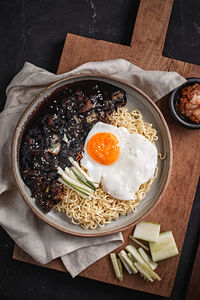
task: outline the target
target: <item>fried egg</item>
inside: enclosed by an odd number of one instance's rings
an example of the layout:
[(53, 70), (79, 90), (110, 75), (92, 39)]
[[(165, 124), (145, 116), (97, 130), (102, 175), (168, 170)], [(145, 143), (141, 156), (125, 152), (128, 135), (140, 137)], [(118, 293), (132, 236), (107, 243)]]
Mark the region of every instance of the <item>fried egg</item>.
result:
[(158, 155), (156, 146), (143, 136), (139, 134), (130, 134), (126, 128), (122, 127), (118, 127), (108, 124), (98, 121), (90, 131), (85, 141), (83, 155), (80, 163), (87, 170), (89, 174), (96, 182), (101, 183), (103, 190), (115, 198), (122, 200), (133, 200), (135, 192), (139, 190), (140, 186), (154, 176)]

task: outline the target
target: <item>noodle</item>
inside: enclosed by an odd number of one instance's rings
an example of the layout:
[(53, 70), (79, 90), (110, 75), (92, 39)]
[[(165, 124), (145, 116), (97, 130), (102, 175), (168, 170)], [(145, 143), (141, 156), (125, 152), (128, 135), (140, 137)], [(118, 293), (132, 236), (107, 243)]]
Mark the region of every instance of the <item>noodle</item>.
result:
[(110, 120), (112, 125), (119, 127), (123, 126), (124, 127), (128, 129), (129, 133), (137, 133), (142, 135), (146, 138), (152, 143), (158, 139), (157, 134), (156, 136), (157, 132), (153, 127), (152, 129), (152, 124), (143, 121), (143, 119), (142, 115), (138, 110), (134, 110), (130, 112), (129, 113), (127, 108), (121, 107), (123, 108), (118, 108), (117, 112), (113, 112), (109, 119)]
[[(135, 212), (138, 205), (148, 191), (154, 179), (157, 175), (157, 167), (155, 171), (155, 176), (140, 186), (139, 190), (135, 194), (134, 199), (125, 201), (113, 198), (100, 187), (98, 187), (93, 195), (87, 198), (83, 198), (70, 188), (66, 187), (64, 193), (61, 197), (61, 201), (54, 207), (59, 211), (65, 214), (72, 219), (72, 223), (78, 225), (80, 224), (83, 228), (90, 229), (95, 229), (97, 226), (102, 227), (113, 220), (117, 220), (120, 215), (127, 215), (133, 212)], [(109, 118), (111, 124), (120, 127), (122, 126), (128, 129), (129, 133), (137, 133), (142, 135), (153, 143), (157, 139), (156, 130), (152, 128), (152, 124), (143, 121), (142, 114), (137, 110), (128, 113), (128, 109), (123, 107), (112, 113)]]
[(158, 157), (161, 161), (162, 160), (166, 159), (167, 155), (165, 152), (163, 156), (161, 153), (158, 153)]

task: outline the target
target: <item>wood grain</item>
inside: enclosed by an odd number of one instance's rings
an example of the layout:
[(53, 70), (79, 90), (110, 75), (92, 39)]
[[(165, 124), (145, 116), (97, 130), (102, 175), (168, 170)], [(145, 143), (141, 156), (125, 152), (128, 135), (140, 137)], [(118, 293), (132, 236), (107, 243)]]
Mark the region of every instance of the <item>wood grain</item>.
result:
[[(173, 1), (169, 0), (165, 1), (161, 0), (141, 0), (132, 40), (131, 47), (116, 44), (104, 41), (99, 41), (78, 36), (71, 34), (67, 35), (58, 69), (59, 74), (69, 71), (82, 64), (89, 61), (97, 61), (109, 59), (120, 58), (126, 59), (140, 67), (147, 70), (155, 70), (176, 71), (186, 77), (195, 76), (200, 77), (200, 67), (167, 58), (162, 56), (162, 50)], [(148, 220), (161, 223), (161, 231), (172, 230), (180, 253), (181, 252), (198, 181), (200, 166), (200, 131), (188, 130), (175, 123), (170, 114), (167, 103), (167, 96), (159, 101), (158, 105), (162, 112), (168, 124), (171, 133), (173, 146), (173, 154), (174, 158), (173, 162), (172, 173), (169, 185), (159, 204), (151, 213), (148, 217)], [(157, 271), (162, 278), (162, 282), (144, 283), (139, 276), (128, 276), (126, 273), (123, 283), (119, 282), (114, 275), (110, 263), (109, 256), (106, 256), (82, 272), (81, 276), (137, 290), (169, 297), (173, 286), (179, 261), (180, 256), (175, 257), (166, 261), (160, 262)], [(29, 262), (34, 263), (32, 259), (26, 255), (16, 246), (14, 253), (14, 258)], [(64, 271), (59, 259), (47, 265), (47, 267), (53, 268)], [(133, 227), (123, 233), (125, 242), (123, 248), (127, 243), (131, 243), (127, 236), (133, 231)]]
[(145, 55), (141, 54), (144, 52), (143, 45), (139, 45), (132, 47), (121, 45), (105, 41), (91, 39), (79, 36), (72, 34), (68, 34), (65, 42), (61, 58), (58, 69), (58, 75), (69, 71), (75, 68), (84, 63), (88, 62), (89, 56), (91, 61), (100, 61), (110, 59), (122, 58), (127, 60), (146, 70), (157, 70), (155, 69), (164, 70), (169, 70), (172, 60), (164, 57), (160, 56), (158, 51), (154, 50), (154, 51), (145, 50), (147, 51)]
[(150, 52), (152, 51), (156, 51), (161, 54), (164, 46), (165, 38), (166, 33), (172, 8), (173, 0), (151, 0), (145, 1), (147, 0), (141, 0), (139, 8), (131, 42), (131, 47), (138, 47), (138, 45), (142, 46), (144, 50), (142, 54), (146, 55), (147, 48)]

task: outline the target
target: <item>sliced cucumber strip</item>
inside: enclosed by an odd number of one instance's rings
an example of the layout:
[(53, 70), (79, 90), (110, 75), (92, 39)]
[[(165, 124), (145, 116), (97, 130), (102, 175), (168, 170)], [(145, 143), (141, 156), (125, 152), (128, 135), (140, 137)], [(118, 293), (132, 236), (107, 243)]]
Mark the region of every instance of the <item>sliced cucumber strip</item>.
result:
[(175, 240), (173, 236), (172, 231), (168, 231), (160, 233), (158, 242), (156, 243), (152, 243), (154, 242), (149, 243), (152, 260), (155, 262), (168, 258), (172, 257), (178, 254), (179, 253), (176, 245)]
[(98, 185), (97, 183), (93, 182), (91, 178), (88, 176), (86, 172), (84, 172), (77, 162), (70, 157), (69, 160), (74, 165), (70, 168), (66, 167), (64, 172), (59, 166), (57, 169), (58, 173), (61, 177), (61, 178), (64, 182), (64, 184), (76, 191), (79, 195), (84, 196), (82, 195), (88, 196), (92, 195), (95, 191)]
[(131, 259), (127, 256), (127, 253), (123, 250), (121, 250), (118, 254), (118, 255), (121, 259), (121, 256), (125, 261), (131, 270), (132, 270), (133, 274), (137, 273), (137, 269), (135, 268), (134, 264)]
[(75, 180), (77, 180), (76, 176), (75, 176), (71, 170), (67, 167), (65, 169), (65, 173), (70, 177)]
[(136, 262), (140, 262), (142, 265), (145, 261), (144, 260), (134, 245), (129, 245), (124, 248), (133, 256), (133, 257)]
[(152, 276), (152, 279), (156, 279), (160, 281), (161, 279), (158, 275), (158, 274), (154, 272), (150, 266), (146, 262), (142, 257), (136, 248), (132, 245), (129, 245), (125, 247), (127, 251), (129, 251), (132, 255), (136, 261), (136, 262), (140, 263), (140, 264), (144, 271), (148, 273), (151, 278)]
[(139, 250), (138, 251), (142, 257), (148, 264), (152, 269), (153, 270), (155, 270), (157, 268), (158, 264), (152, 261), (152, 259), (149, 254), (145, 252), (145, 250), (141, 247), (137, 249)]
[(61, 177), (66, 184), (70, 187), (76, 191), (76, 190), (79, 191), (80, 191), (84, 194), (88, 196), (90, 195), (91, 191), (87, 190), (84, 186), (80, 185), (81, 184), (71, 182), (70, 180), (63, 176)]
[(132, 255), (132, 254), (128, 252), (127, 255), (134, 264), (135, 260)]
[(135, 238), (141, 239), (150, 242), (158, 242), (160, 230), (160, 224), (153, 223), (149, 222), (141, 222), (136, 225), (133, 236)]
[(120, 271), (119, 263), (117, 259), (117, 257), (115, 253), (111, 253), (110, 256), (114, 271), (117, 278), (118, 279), (120, 280), (122, 277), (122, 273), (121, 275), (122, 271), (122, 267)]
[(127, 274), (132, 274), (132, 270), (131, 269), (124, 259), (119, 253), (118, 255), (120, 259), (121, 259), (122, 263), (127, 271), (129, 273)]
[(159, 275), (154, 271), (152, 269), (145, 261), (142, 265), (141, 263), (141, 265), (144, 271), (145, 270), (147, 272), (152, 279), (160, 281), (161, 279)]
[(148, 247), (141, 242), (139, 241), (131, 235), (128, 237), (134, 242), (142, 247), (147, 251), (149, 251), (149, 247)]
[(85, 185), (82, 184), (76, 180), (71, 178), (72, 177), (68, 176), (68, 174), (59, 167), (58, 168), (57, 167), (58, 173), (66, 183), (70, 183), (70, 184), (82, 189), (86, 192), (90, 193), (94, 191), (91, 190), (91, 188), (89, 188)]
[(69, 157), (69, 160), (72, 164), (81, 174), (81, 175), (89, 181), (93, 182), (96, 187), (98, 186), (98, 183), (95, 183), (93, 179), (89, 176), (88, 175), (79, 165), (72, 157)]
[(78, 180), (86, 185), (94, 191), (96, 190), (96, 188), (93, 183), (82, 176), (79, 171), (77, 171), (75, 167), (73, 167), (70, 169)]
[(139, 262), (135, 262), (134, 264), (136, 268), (139, 272), (141, 276), (142, 277), (146, 280), (150, 281), (151, 282), (155, 281), (150, 277), (152, 276), (148, 276), (150, 275), (144, 270)]
[(85, 198), (89, 196), (91, 194), (87, 193), (84, 192), (78, 188), (74, 188), (73, 185), (72, 185), (69, 183), (68, 183), (61, 178), (58, 178), (59, 183), (60, 182), (64, 185), (68, 186), (69, 187), (78, 193), (81, 197)]
[(123, 272), (121, 260), (118, 258), (117, 257), (118, 268), (119, 266), (120, 275), (119, 280), (122, 281), (123, 281)]

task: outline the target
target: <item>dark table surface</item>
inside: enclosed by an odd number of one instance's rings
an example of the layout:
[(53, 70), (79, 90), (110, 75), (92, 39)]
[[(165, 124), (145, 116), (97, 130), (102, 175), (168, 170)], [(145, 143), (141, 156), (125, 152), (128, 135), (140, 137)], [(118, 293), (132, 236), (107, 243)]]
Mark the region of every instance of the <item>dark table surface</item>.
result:
[[(88, 37), (129, 45), (132, 34), (139, 4), (139, 0), (104, 0), (100, 1), (96, 0), (48, 0), (41, 1), (5, 0), (0, 2), (0, 110), (2, 110), (6, 99), (6, 87), (15, 74), (21, 69), (25, 60), (56, 73), (65, 38), (68, 32)], [(17, 261), (12, 259), (14, 242), (7, 234), (4, 229), (0, 227), (0, 299), (39, 299), (97, 299), (127, 299), (156, 300), (165, 298), (131, 290), (78, 277), (72, 279), (69, 274), (47, 269)], [(164, 50), (164, 55), (191, 62), (200, 63), (200, 56), (197, 39), (200, 42), (200, 25), (195, 10), (197, 1), (181, 1), (176, 0)], [(175, 282), (170, 300), (182, 300), (185, 296), (190, 276), (199, 233), (200, 217), (200, 203), (199, 199), (200, 191), (200, 184), (199, 184), (194, 202)], [(194, 42), (184, 52), (185, 43), (184, 36)], [(189, 7), (190, 13), (186, 14)]]

